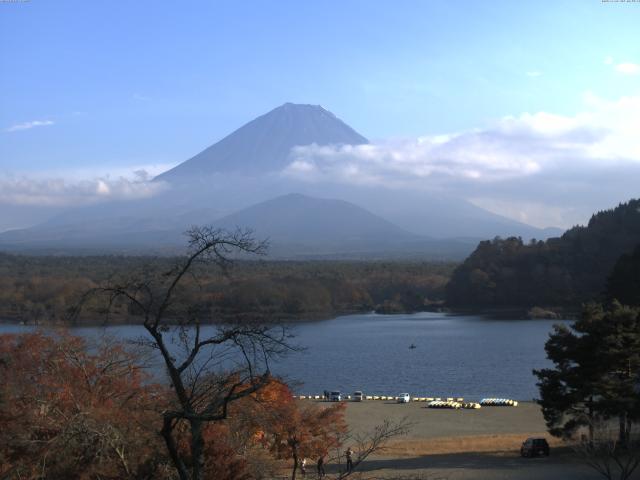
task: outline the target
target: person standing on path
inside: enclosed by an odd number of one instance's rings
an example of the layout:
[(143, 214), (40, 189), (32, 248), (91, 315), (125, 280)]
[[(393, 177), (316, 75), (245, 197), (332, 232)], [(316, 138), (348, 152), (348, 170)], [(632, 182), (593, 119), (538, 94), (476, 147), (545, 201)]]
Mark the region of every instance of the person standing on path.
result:
[(353, 461), (352, 456), (353, 458), (353, 452), (351, 448), (349, 447), (346, 452), (346, 456), (347, 470), (348, 473), (351, 473), (353, 469)]
[(300, 470), (301, 468), (301, 473), (303, 477), (306, 477), (306, 465), (307, 459), (305, 458), (302, 459)]
[(318, 478), (321, 479), (325, 476), (324, 461), (324, 455), (323, 455), (321, 456), (320, 456), (317, 462), (317, 468)]

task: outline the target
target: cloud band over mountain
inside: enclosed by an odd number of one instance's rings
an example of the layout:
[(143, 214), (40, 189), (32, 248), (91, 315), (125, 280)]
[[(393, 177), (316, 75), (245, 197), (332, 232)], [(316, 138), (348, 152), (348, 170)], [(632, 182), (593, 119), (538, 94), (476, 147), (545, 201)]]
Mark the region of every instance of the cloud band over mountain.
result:
[(585, 110), (571, 117), (543, 112), (503, 118), (486, 128), (451, 134), (382, 142), (366, 145), (323, 146), (313, 145), (294, 148), (285, 175), (309, 182), (336, 182), (358, 185), (364, 184), (407, 189), (437, 190), (465, 197), (491, 210), (541, 226), (551, 224), (566, 226), (584, 220), (574, 204), (594, 202), (596, 206), (622, 200), (637, 193), (636, 179), (640, 177), (640, 138), (636, 129), (640, 122), (640, 96), (622, 98), (616, 101), (607, 101), (588, 94), (584, 100)]
[(147, 172), (143, 170), (136, 170), (130, 177), (120, 176), (116, 177), (102, 176), (91, 178), (80, 178), (72, 179), (59, 176), (55, 177), (11, 176), (0, 177), (0, 204), (40, 206), (78, 206), (107, 201), (136, 199), (150, 197), (162, 191), (167, 185), (161, 183), (149, 182), (150, 178)]
[[(572, 116), (543, 112), (505, 117), (486, 127), (442, 135), (430, 135), (412, 139), (399, 139), (369, 143), (321, 107), (302, 106), (298, 109), (288, 104), (246, 125), (229, 137), (203, 152), (217, 153), (205, 166), (220, 170), (216, 179), (199, 173), (196, 178), (204, 184), (241, 192), (248, 187), (241, 177), (256, 175), (267, 184), (266, 175), (276, 174), (291, 183), (283, 193), (299, 190), (301, 185), (363, 186), (367, 188), (439, 193), (468, 200), (485, 209), (539, 227), (553, 226), (567, 227), (586, 221), (592, 212), (638, 195), (637, 180), (640, 176), (640, 137), (636, 134), (640, 121), (640, 96), (632, 96), (610, 101), (586, 94), (582, 111)], [(18, 205), (75, 206), (109, 201), (148, 198), (156, 195), (166, 187), (162, 181), (150, 181), (150, 176), (169, 169), (156, 167), (151, 169), (134, 167), (118, 172), (56, 172), (38, 175), (22, 174), (0, 175), (0, 204)], [(245, 165), (244, 150), (226, 155), (223, 146), (254, 145), (256, 122), (263, 122), (260, 126), (288, 131), (293, 128), (281, 118), (288, 119), (293, 112), (322, 117), (342, 134), (356, 135), (354, 141), (348, 143), (300, 146), (302, 136), (285, 148), (279, 144), (283, 161), (264, 162), (258, 152), (267, 151), (277, 160), (280, 154), (265, 147), (252, 153), (257, 159)], [(246, 168), (231, 175), (229, 166)], [(302, 128), (303, 121), (299, 120), (289, 124)], [(261, 172), (271, 164), (273, 172)]]

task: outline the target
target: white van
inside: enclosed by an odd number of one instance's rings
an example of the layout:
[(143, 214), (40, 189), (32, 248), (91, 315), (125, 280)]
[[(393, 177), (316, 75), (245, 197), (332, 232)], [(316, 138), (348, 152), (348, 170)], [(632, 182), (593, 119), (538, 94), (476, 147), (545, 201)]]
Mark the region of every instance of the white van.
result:
[(353, 395), (353, 401), (358, 402), (360, 402), (364, 400), (364, 396), (362, 391), (355, 391)]
[(409, 403), (410, 401), (410, 394), (408, 393), (400, 393), (397, 399), (397, 403)]
[(330, 394), (330, 398), (329, 396), (330, 401), (334, 402), (338, 402), (342, 401), (341, 391), (331, 391)]

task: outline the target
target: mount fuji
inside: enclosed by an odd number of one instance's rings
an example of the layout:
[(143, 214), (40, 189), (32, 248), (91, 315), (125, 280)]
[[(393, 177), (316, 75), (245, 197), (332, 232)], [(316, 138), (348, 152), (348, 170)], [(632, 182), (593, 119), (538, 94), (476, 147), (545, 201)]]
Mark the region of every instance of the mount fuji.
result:
[(370, 143), (367, 139), (332, 113), (318, 105), (286, 103), (247, 123), (194, 156), (156, 177), (153, 182), (162, 186), (160, 193), (150, 198), (100, 204), (70, 209), (33, 226), (0, 234), (0, 249), (19, 251), (67, 252), (71, 251), (145, 253), (179, 249), (185, 242), (180, 233), (195, 224), (211, 224), (223, 227), (237, 226), (253, 228), (258, 236), (270, 237), (273, 257), (298, 257), (307, 255), (362, 256), (420, 256), (432, 258), (462, 258), (472, 250), (477, 240), (497, 236), (517, 236), (542, 239), (561, 233), (556, 229), (540, 229), (488, 212), (463, 199), (426, 192), (403, 191), (371, 186), (297, 180), (282, 174), (292, 160), (291, 151), (295, 146), (360, 145)]

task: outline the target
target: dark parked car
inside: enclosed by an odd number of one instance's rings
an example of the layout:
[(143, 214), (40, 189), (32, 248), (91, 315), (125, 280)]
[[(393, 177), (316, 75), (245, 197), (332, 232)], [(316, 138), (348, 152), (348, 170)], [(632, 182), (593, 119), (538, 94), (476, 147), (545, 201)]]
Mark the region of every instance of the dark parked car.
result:
[(548, 442), (543, 438), (528, 438), (522, 445), (520, 451), (522, 457), (531, 457), (540, 455), (549, 456), (550, 450)]

